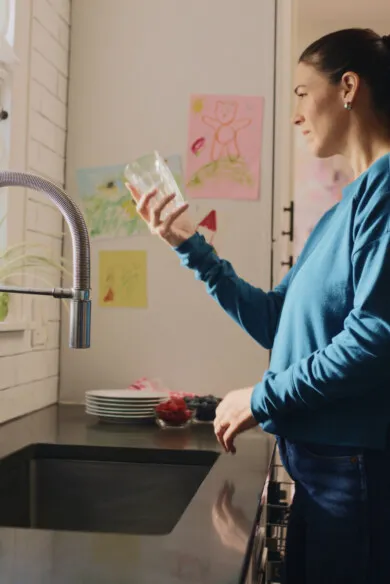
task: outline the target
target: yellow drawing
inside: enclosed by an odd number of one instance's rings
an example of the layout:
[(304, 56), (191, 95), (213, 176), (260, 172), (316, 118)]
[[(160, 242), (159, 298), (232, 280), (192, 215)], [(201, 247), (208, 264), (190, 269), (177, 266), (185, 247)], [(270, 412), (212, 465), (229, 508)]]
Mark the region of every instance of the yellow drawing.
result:
[(124, 250), (122, 251), (101, 251), (99, 255), (99, 306), (145, 308), (147, 307), (147, 258), (146, 251), (132, 250)]
[(236, 119), (238, 103), (234, 101), (223, 101), (217, 100), (215, 106), (215, 117), (205, 116), (202, 117), (203, 122), (214, 129), (215, 132), (212, 140), (211, 153), (211, 161), (217, 161), (227, 156), (232, 160), (238, 160), (241, 156), (237, 138), (239, 131), (251, 124), (251, 118)]
[(201, 98), (197, 98), (196, 100), (195, 98), (192, 104), (192, 108), (195, 114), (196, 113), (201, 113), (203, 110), (204, 106), (203, 99)]

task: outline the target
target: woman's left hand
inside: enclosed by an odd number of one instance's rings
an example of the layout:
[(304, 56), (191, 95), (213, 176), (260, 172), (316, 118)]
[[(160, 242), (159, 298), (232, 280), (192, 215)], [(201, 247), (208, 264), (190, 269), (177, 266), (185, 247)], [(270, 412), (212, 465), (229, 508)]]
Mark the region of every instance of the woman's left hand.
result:
[(250, 405), (253, 389), (252, 387), (229, 392), (216, 409), (216, 417), (214, 421), (214, 431), (219, 442), (227, 452), (235, 454), (236, 450), (234, 444), (234, 440), (237, 435), (249, 429), (254, 427), (258, 424), (252, 413)]

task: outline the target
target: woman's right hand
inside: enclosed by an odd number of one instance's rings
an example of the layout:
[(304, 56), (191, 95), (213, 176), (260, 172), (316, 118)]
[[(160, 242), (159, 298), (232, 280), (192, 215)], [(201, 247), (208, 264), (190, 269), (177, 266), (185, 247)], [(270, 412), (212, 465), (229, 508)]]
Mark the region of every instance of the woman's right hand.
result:
[(157, 193), (157, 189), (145, 195), (140, 194), (135, 187), (127, 183), (126, 185), (136, 203), (136, 208), (138, 213), (148, 226), (150, 232), (157, 235), (163, 240), (173, 247), (178, 246), (195, 234), (196, 229), (189, 218), (186, 212), (189, 206), (187, 202), (183, 203), (172, 211), (168, 213), (164, 219), (161, 218), (161, 214), (168, 204), (175, 198), (174, 194), (166, 196), (156, 204), (151, 206), (150, 204)]

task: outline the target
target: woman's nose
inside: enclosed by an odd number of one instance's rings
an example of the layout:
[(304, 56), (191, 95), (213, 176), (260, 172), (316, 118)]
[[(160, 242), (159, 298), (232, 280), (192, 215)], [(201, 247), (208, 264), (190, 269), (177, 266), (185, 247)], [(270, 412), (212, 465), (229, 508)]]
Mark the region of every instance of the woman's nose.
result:
[(302, 124), (304, 120), (304, 118), (301, 113), (295, 112), (297, 113), (294, 113), (291, 119), (291, 123), (298, 126)]

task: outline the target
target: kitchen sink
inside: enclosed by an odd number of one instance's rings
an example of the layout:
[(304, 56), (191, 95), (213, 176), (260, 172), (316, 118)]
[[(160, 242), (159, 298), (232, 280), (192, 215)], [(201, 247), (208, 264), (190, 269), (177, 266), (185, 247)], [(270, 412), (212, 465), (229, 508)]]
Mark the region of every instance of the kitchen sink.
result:
[(188, 451), (170, 450), (33, 444), (8, 456), (0, 461), (0, 526), (41, 529), (157, 535), (169, 533), (175, 526), (218, 457), (218, 453), (210, 451)]

